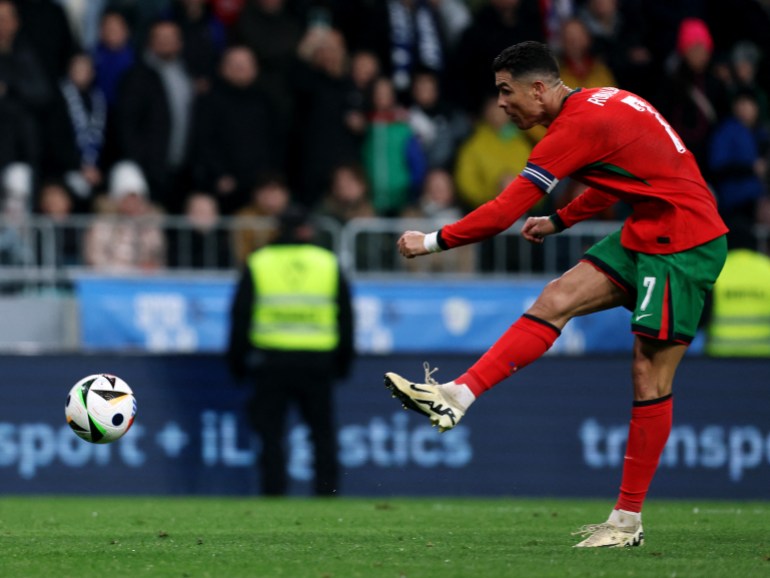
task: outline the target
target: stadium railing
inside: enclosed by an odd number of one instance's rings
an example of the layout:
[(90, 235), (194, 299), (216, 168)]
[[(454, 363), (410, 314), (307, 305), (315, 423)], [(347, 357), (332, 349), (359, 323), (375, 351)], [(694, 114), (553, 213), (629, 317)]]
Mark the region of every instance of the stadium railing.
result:
[[(131, 275), (183, 275), (230, 276), (241, 266), (236, 249), (237, 239), (268, 239), (275, 223), (269, 218), (222, 217), (206, 236), (193, 240), (195, 228), (185, 217), (172, 216), (134, 219), (74, 216), (60, 223), (40, 216), (0, 218), (0, 293), (30, 292), (67, 287), (75, 275), (97, 273)], [(420, 277), (440, 277), (551, 276), (572, 266), (592, 243), (620, 227), (621, 222), (605, 221), (583, 222), (550, 239), (541, 246), (534, 246), (520, 238), (521, 221), (502, 234), (483, 243), (421, 259), (407, 260), (400, 258), (395, 249), (396, 240), (404, 230), (432, 231), (443, 225), (431, 219), (373, 218), (352, 220), (342, 226), (330, 218), (317, 218), (316, 223), (319, 243), (335, 251), (350, 277), (402, 276), (408, 274)], [(161, 233), (163, 253), (159, 266), (148, 267), (107, 263), (103, 266), (88, 265), (85, 258), (88, 233), (100, 219), (110, 227), (136, 226), (138, 231), (153, 227)], [(770, 254), (770, 226), (756, 226), (757, 250)], [(130, 236), (121, 238), (120, 242), (141, 243), (141, 234), (131, 241)]]

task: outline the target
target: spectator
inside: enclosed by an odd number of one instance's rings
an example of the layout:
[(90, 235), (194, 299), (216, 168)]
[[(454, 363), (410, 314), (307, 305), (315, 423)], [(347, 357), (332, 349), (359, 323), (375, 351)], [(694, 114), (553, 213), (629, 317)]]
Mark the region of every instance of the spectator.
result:
[(131, 43), (130, 30), (125, 18), (120, 12), (108, 10), (101, 16), (99, 31), (99, 37), (92, 54), (96, 73), (96, 83), (105, 95), (109, 108), (113, 107), (117, 100), (118, 85), (124, 73), (134, 65), (135, 59), (135, 52)]
[(441, 76), (446, 66), (447, 56), (447, 47), (443, 37), (439, 13), (433, 3), (426, 0), (387, 0), (373, 4), (363, 28), (365, 36), (361, 39), (362, 46), (376, 53), (382, 66), (383, 74), (389, 77), (400, 100), (405, 103), (416, 71), (427, 69)]
[(765, 127), (759, 124), (759, 107), (753, 91), (747, 89), (733, 95), (732, 115), (719, 124), (712, 135), (709, 145), (709, 171), (717, 196), (720, 214), (729, 228), (734, 221), (755, 223), (757, 219), (757, 203), (767, 192), (765, 181), (768, 169), (767, 162), (767, 154), (770, 149), (770, 135)]
[(131, 161), (121, 161), (112, 168), (109, 179), (108, 195), (97, 208), (97, 215), (90, 228), (86, 231), (84, 245), (84, 260), (87, 265), (99, 270), (116, 272), (147, 271), (163, 268), (166, 262), (166, 246), (159, 209), (150, 203), (148, 186), (139, 166)]
[(47, 252), (48, 246), (41, 246), (39, 261), (43, 266), (54, 266), (58, 267), (79, 265), (82, 253), (80, 248), (78, 230), (71, 219), (75, 205), (73, 197), (61, 181), (51, 180), (43, 183), (38, 194), (38, 210), (40, 215), (49, 219), (53, 227), (54, 241), (52, 254)]
[(643, 41), (646, 25), (637, 2), (621, 2), (617, 0), (588, 0), (578, 11), (578, 16), (585, 25), (592, 38), (592, 53), (608, 65), (619, 86), (648, 98), (655, 95), (650, 95), (651, 89), (655, 84), (656, 80), (653, 75), (652, 54)]
[(2, 88), (0, 83), (0, 125), (2, 129), (0, 133), (0, 172), (7, 167), (19, 164), (25, 167), (31, 174), (38, 165), (40, 154), (40, 142), (34, 121), (28, 111), (6, 94), (2, 94)]
[(95, 189), (102, 184), (101, 162), (106, 133), (107, 111), (106, 100), (103, 93), (94, 83), (94, 70), (91, 58), (87, 53), (79, 53), (72, 58), (66, 78), (61, 81), (57, 95), (47, 119), (46, 173), (55, 178), (63, 178), (76, 196), (79, 207), (85, 209), (92, 201)]
[(273, 241), (277, 233), (275, 219), (290, 207), (292, 199), (291, 193), (283, 178), (277, 174), (266, 173), (259, 176), (251, 194), (251, 202), (235, 213), (237, 218), (234, 232), (233, 245), (235, 258), (238, 265), (245, 263), (249, 254)]
[(373, 52), (365, 50), (358, 50), (350, 56), (350, 77), (353, 86), (348, 98), (348, 111), (345, 117), (346, 125), (354, 134), (361, 135), (365, 133), (368, 121), (367, 114), (371, 107), (371, 96), (373, 83), (380, 75), (381, 68), (378, 58)]
[(10, 130), (11, 135), (3, 135), (0, 144), (0, 169), (10, 162), (25, 162), (34, 170), (38, 169), (40, 157), (42, 127), (37, 118), (49, 104), (53, 93), (44, 69), (30, 44), (19, 35), (20, 23), (15, 4), (9, 0), (0, 0), (0, 115), (11, 121), (2, 125)]
[(770, 357), (770, 258), (756, 250), (756, 240), (751, 231), (753, 222), (733, 222), (728, 238), (728, 251), (725, 264), (713, 288), (710, 311), (706, 322), (707, 334), (705, 349), (707, 355), (715, 357)]
[(453, 165), (459, 145), (469, 136), (472, 128), (470, 121), (466, 115), (441, 98), (439, 80), (434, 73), (427, 71), (415, 73), (414, 83), (411, 88), (412, 104), (409, 110), (409, 125), (421, 143), (429, 167), (449, 169)]
[(252, 51), (243, 45), (227, 48), (220, 66), (220, 74), (211, 91), (202, 97), (196, 107), (195, 118), (196, 126), (193, 171), (194, 183), (199, 188), (213, 192), (223, 213), (229, 215), (246, 205), (258, 174), (265, 171), (282, 171), (284, 164), (284, 147), (276, 120), (276, 107), (258, 83), (259, 67)]
[(542, 27), (535, 3), (521, 0), (490, 0), (480, 5), (474, 14), (473, 21), (461, 38), (451, 63), (452, 75), (446, 79), (448, 83), (448, 96), (468, 113), (474, 114), (481, 109), (487, 94), (494, 91), (494, 84), (489, 71), (489, 64), (504, 48), (515, 43), (526, 40), (543, 40)]
[(292, 405), (296, 405), (309, 429), (314, 452), (314, 494), (321, 496), (334, 496), (339, 490), (333, 382), (348, 375), (354, 355), (353, 336), (353, 314), (349, 287), (334, 253), (312, 244), (313, 229), (305, 217), (293, 212), (281, 216), (281, 236), (273, 243), (250, 255), (240, 277), (231, 308), (231, 324), (227, 355), (228, 364), (235, 378), (250, 378), (254, 388), (248, 411), (252, 426), (262, 442), (259, 464), (262, 494), (283, 496), (288, 490), (286, 455), (283, 448), (287, 418)]
[[(446, 170), (439, 168), (434, 168), (426, 174), (421, 193), (416, 203), (406, 208), (401, 216), (405, 218), (425, 219), (429, 223), (422, 223), (420, 227), (432, 230), (437, 230), (444, 226), (460, 219), (464, 215), (457, 202), (454, 182), (451, 174)], [(436, 272), (472, 273), (475, 266), (475, 249), (469, 246), (458, 248), (457, 253), (448, 252), (434, 255), (429, 259), (407, 261), (406, 266), (410, 271)]]
[(409, 126), (407, 111), (398, 104), (393, 84), (388, 78), (382, 77), (375, 82), (373, 89), (372, 110), (363, 148), (363, 161), (371, 188), (374, 207), (379, 216), (397, 216), (411, 200), (413, 193), (417, 191), (422, 182), (426, 168), (425, 155), (418, 140)]
[(299, 53), (302, 60), (293, 77), (295, 85), (297, 108), (294, 115), (294, 141), (297, 151), (293, 157), (295, 166), (289, 172), (298, 176), (294, 185), (299, 201), (308, 208), (316, 205), (322, 196), (333, 168), (341, 163), (360, 162), (360, 151), (365, 129), (360, 101), (348, 69), (345, 41), (340, 32), (329, 27), (313, 27), (305, 37), (299, 47)]
[(708, 167), (708, 157), (707, 148), (711, 132), (726, 111), (726, 88), (717, 77), (712, 74), (710, 66), (713, 49), (713, 41), (705, 22), (696, 18), (687, 18), (680, 24), (673, 64), (673, 70), (660, 86), (657, 107), (682, 139), (685, 145), (694, 155), (702, 171)]
[(280, 126), (289, 128), (294, 107), (293, 91), (290, 82), (296, 59), (297, 48), (302, 36), (302, 26), (288, 11), (285, 6), (287, 0), (247, 0), (239, 17), (230, 30), (230, 43), (248, 46), (256, 56), (261, 66), (261, 82), (272, 99), (279, 107)]
[(355, 218), (367, 218), (375, 216), (374, 209), (369, 198), (368, 187), (365, 172), (359, 165), (351, 164), (343, 164), (336, 167), (331, 174), (330, 185), (327, 193), (314, 211), (316, 215), (330, 218), (342, 225)]
[(181, 210), (183, 191), (187, 191), (188, 147), (191, 111), (194, 99), (193, 81), (186, 72), (181, 56), (183, 46), (179, 27), (170, 21), (158, 21), (150, 30), (146, 51), (141, 61), (127, 71), (121, 82), (116, 118), (116, 127), (121, 157), (138, 162), (147, 180), (153, 201), (172, 213)]
[[(28, 219), (30, 212), (33, 176), (30, 166), (18, 163), (5, 166), (0, 173), (0, 190), (1, 194), (0, 219), (3, 225), (0, 229), (0, 264), (13, 266), (32, 265), (34, 261), (34, 255), (32, 250), (31, 235), (28, 225)], [(3, 292), (14, 292), (21, 288), (14, 284), (2, 283), (0, 287)]]
[(171, 268), (222, 269), (230, 267), (232, 263), (229, 238), (225, 229), (221, 226), (219, 209), (216, 198), (206, 192), (193, 192), (186, 198), (182, 224), (179, 228), (172, 227), (169, 231), (168, 244), (168, 263)]
[(170, 7), (172, 0), (109, 0), (108, 9), (120, 12), (124, 17), (128, 25), (133, 32), (132, 41), (136, 50), (141, 51), (142, 47), (146, 45), (147, 39), (147, 33), (158, 20), (160, 15)]
[(490, 94), (484, 103), (481, 118), (470, 137), (460, 146), (455, 171), (455, 177), (461, 202), (466, 209), (472, 210), (496, 197), (501, 190), (501, 183), (506, 177), (519, 174), (524, 168), (532, 147), (526, 135), (512, 124), (503, 110), (498, 106), (496, 97)]
[(34, 51), (48, 78), (48, 83), (54, 86), (66, 73), (70, 59), (79, 48), (73, 34), (66, 14), (63, 8), (52, 0), (27, 0), (16, 3), (21, 24), (21, 34), (27, 40)]
[(559, 59), (562, 80), (568, 86), (590, 88), (610, 86), (617, 86), (616, 80), (608, 66), (592, 53), (592, 38), (585, 24), (577, 18), (573, 18), (566, 21), (562, 29), (562, 47)]
[(226, 31), (224, 25), (216, 16), (211, 5), (205, 0), (174, 0), (164, 16), (177, 23), (181, 31), (183, 44), (183, 53), (182, 57), (193, 80), (197, 94), (206, 92), (210, 87), (218, 64), (226, 46)]
[(770, 105), (767, 92), (758, 81), (757, 74), (762, 55), (756, 45), (748, 41), (741, 41), (734, 46), (731, 52), (731, 66), (730, 89), (732, 93), (749, 90), (753, 94), (759, 107), (759, 123), (766, 126), (770, 123)]

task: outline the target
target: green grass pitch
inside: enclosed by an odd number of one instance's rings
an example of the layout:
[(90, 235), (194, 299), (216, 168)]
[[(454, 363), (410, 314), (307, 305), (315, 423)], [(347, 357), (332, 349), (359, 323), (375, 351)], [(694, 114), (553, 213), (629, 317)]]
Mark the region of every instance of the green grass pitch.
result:
[(370, 499), (158, 498), (0, 497), (0, 576), (19, 578), (163, 577), (186, 578), (355, 578), (655, 577), (770, 577), (770, 502), (689, 502), (650, 500), (645, 511), (646, 544), (642, 548), (598, 550), (572, 549), (577, 539), (569, 534), (581, 525), (604, 520), (612, 503), (592, 500), (490, 499)]

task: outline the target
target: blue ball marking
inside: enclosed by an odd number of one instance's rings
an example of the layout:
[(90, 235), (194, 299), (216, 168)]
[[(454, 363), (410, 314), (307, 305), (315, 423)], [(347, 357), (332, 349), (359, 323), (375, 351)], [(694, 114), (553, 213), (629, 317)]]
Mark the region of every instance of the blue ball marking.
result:
[(68, 407), (70, 403), (71, 397), (71, 395), (68, 395), (65, 403), (65, 407)]
[(112, 422), (114, 426), (119, 426), (123, 423), (124, 419), (124, 415), (117, 413), (119, 414), (115, 414), (112, 418)]

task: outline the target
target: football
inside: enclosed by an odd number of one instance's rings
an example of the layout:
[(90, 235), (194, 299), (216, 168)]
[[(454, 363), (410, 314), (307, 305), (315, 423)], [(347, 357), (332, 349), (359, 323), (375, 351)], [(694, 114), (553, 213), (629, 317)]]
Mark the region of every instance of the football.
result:
[(92, 443), (103, 444), (114, 442), (121, 437), (130, 429), (135, 417), (137, 406), (132, 390), (125, 381), (118, 377), (108, 374), (94, 374), (79, 380), (71, 389), (66, 399), (65, 412), (67, 423), (80, 438)]

